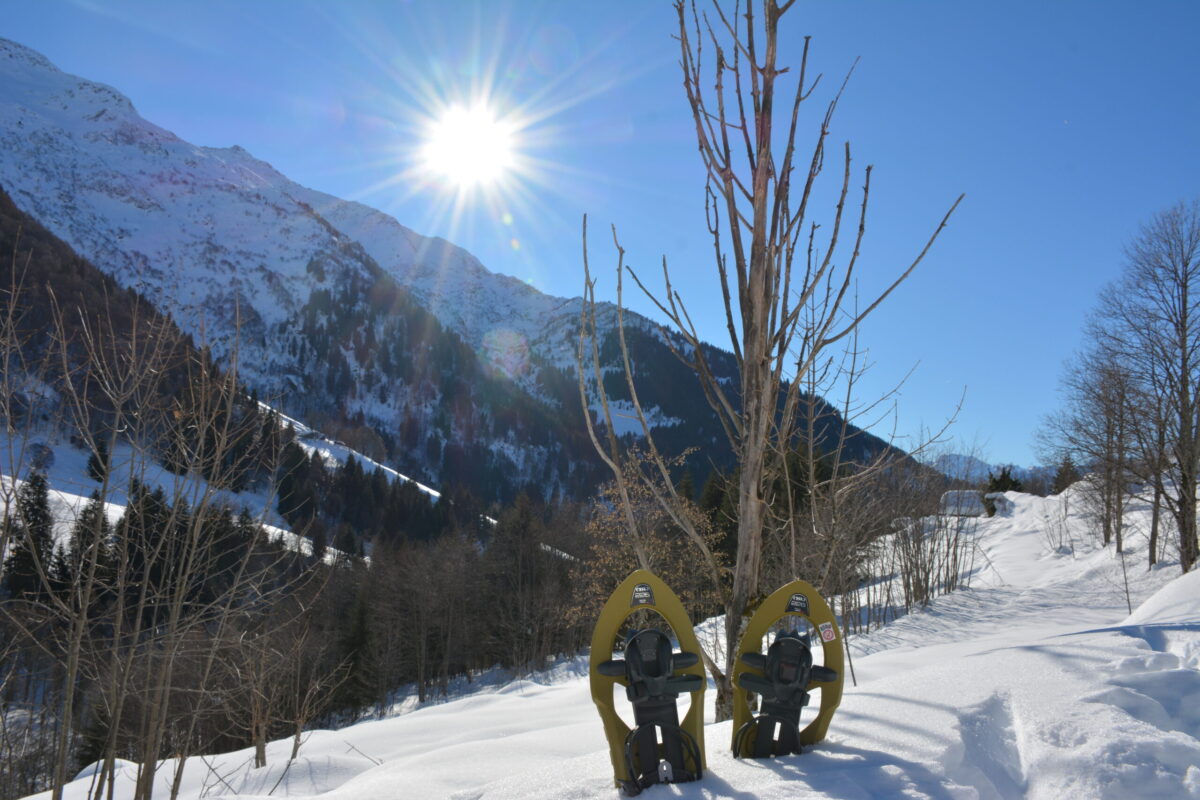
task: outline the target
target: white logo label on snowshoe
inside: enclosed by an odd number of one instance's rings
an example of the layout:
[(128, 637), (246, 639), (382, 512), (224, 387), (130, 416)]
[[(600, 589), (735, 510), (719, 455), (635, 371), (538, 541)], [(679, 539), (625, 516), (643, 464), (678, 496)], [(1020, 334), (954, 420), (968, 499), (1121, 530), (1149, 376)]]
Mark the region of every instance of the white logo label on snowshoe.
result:
[(800, 613), (807, 616), (809, 613), (809, 602), (807, 596), (801, 593), (797, 593), (792, 595), (788, 603), (785, 613)]

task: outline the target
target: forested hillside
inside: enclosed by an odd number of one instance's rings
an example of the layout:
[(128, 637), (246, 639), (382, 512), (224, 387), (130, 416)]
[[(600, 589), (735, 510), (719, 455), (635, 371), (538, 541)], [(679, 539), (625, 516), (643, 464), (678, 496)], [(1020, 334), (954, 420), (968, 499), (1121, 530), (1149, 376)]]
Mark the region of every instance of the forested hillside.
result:
[(567, 615), (569, 552), (580, 550), (581, 510), (522, 498), (491, 523), (468, 491), (449, 489), (439, 497), (354, 457), (330, 463), (242, 386), (235, 370), (223, 370), (134, 292), (120, 288), (0, 196), (0, 248), (4, 249), (2, 343), (5, 433), (0, 483), (0, 753), (0, 795), (15, 798), (69, 777), (83, 765), (100, 761), (109, 775), (122, 758), (149, 763), (166, 754), (238, 747), (303, 728), (316, 719), (353, 718), (384, 701), (393, 688), (412, 681), (431, 690), (458, 674), (497, 663), (525, 669), (551, 653), (572, 652), (581, 645), (578, 623)]

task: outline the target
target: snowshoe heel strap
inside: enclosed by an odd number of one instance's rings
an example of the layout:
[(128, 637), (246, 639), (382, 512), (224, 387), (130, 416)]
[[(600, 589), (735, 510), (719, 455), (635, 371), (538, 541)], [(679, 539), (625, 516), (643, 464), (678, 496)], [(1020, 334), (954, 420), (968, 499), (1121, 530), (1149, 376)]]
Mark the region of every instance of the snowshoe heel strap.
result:
[(672, 666), (673, 670), (684, 669), (693, 666), (698, 663), (700, 659), (698, 654), (685, 651), (672, 654)]
[(751, 673), (741, 673), (738, 677), (740, 685), (745, 689), (765, 697), (773, 695), (774, 689), (773, 683), (767, 679)]
[(741, 660), (748, 666), (761, 670), (765, 672), (767, 665), (767, 656), (760, 653), (749, 652), (741, 654)]
[(602, 662), (596, 666), (596, 670), (602, 675), (610, 677), (625, 677), (626, 669), (624, 660), (615, 659)]
[(811, 676), (810, 681), (823, 682), (832, 682), (837, 680), (838, 676), (837, 671), (820, 665), (815, 665), (811, 667)]
[(701, 676), (688, 674), (688, 675), (673, 676), (669, 678), (666, 683), (666, 687), (667, 693), (675, 695), (694, 692), (699, 690), (703, 684), (704, 680)]
[[(656, 783), (678, 783), (698, 780), (703, 776), (699, 748), (694, 738), (676, 724), (668, 722), (647, 722), (631, 730), (625, 739), (625, 757), (629, 780), (621, 782), (631, 796)], [(661, 734), (661, 752), (658, 742)]]
[(802, 752), (798, 722), (769, 713), (765, 713), (746, 723), (737, 732), (734, 742), (734, 752), (735, 758), (749, 757), (758, 758), (796, 754)]

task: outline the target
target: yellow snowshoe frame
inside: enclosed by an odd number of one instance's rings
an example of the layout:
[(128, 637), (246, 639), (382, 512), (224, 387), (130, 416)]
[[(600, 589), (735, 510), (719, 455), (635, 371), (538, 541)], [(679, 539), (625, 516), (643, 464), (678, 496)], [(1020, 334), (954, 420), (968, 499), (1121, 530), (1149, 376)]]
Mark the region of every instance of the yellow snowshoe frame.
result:
[[(761, 670), (746, 665), (740, 658), (743, 653), (761, 653), (763, 638), (776, 622), (786, 616), (801, 616), (807, 618), (821, 639), (824, 666), (837, 671), (837, 680), (828, 682), (810, 680), (809, 689), (821, 688), (821, 701), (819, 713), (800, 733), (800, 745), (815, 744), (825, 738), (830, 722), (842, 698), (844, 679), (844, 653), (841, 633), (833, 613), (828, 604), (810, 584), (802, 580), (795, 580), (772, 593), (756, 609), (745, 629), (738, 646), (735, 675), (746, 672), (766, 677)], [(746, 692), (734, 677), (733, 710), (734, 715), (732, 747), (736, 748), (737, 732), (755, 717)]]
[[(589, 663), (590, 686), (592, 697), (602, 719), (617, 785), (637, 776), (626, 776), (624, 742), (631, 729), (617, 714), (614, 699), (614, 684), (627, 685), (624, 678), (601, 675), (596, 667), (612, 657), (614, 641), (623, 623), (631, 615), (642, 610), (651, 610), (661, 615), (671, 627), (682, 650), (700, 655), (701, 651), (691, 621), (677, 595), (658, 577), (646, 570), (636, 570), (616, 588), (603, 607), (593, 633)], [(698, 748), (701, 769), (706, 769), (703, 725), (705, 677), (702, 657), (694, 665), (679, 670), (677, 674), (693, 674), (701, 677), (700, 689), (692, 693), (690, 707), (679, 727), (692, 736)]]

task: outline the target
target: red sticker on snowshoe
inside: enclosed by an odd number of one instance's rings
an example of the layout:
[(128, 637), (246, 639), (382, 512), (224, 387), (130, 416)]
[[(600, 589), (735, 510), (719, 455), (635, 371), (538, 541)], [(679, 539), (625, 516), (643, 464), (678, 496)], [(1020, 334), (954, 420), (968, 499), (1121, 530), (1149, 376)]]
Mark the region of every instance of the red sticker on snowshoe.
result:
[(819, 625), (820, 634), (823, 641), (830, 642), (836, 638), (836, 633), (831, 622), (824, 622)]

